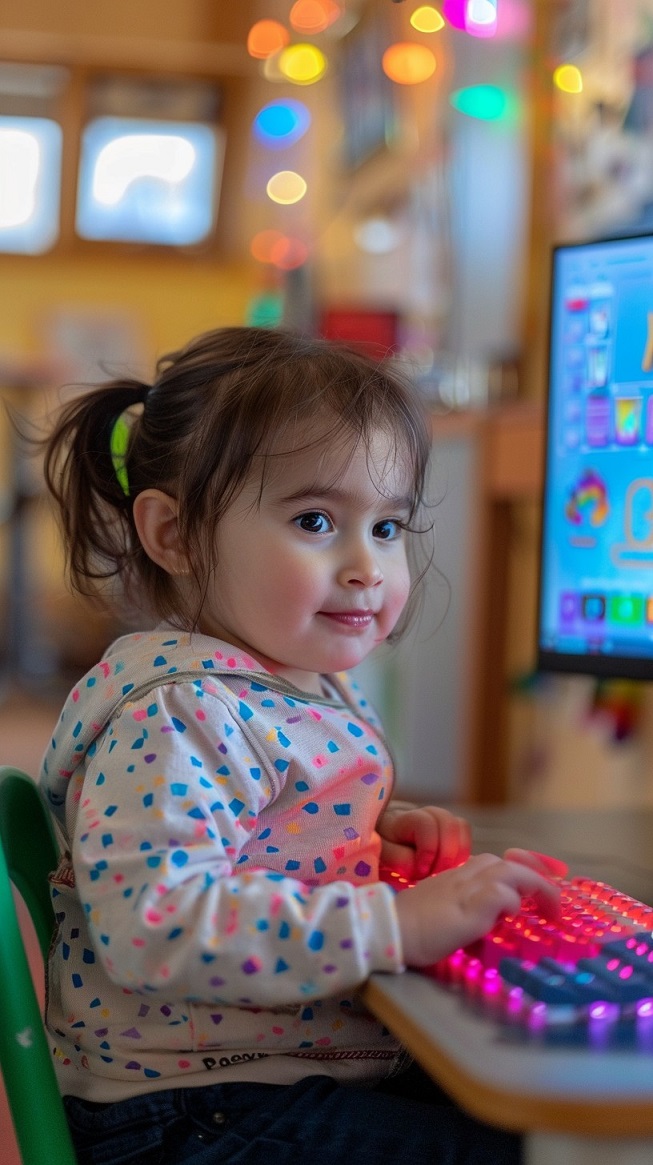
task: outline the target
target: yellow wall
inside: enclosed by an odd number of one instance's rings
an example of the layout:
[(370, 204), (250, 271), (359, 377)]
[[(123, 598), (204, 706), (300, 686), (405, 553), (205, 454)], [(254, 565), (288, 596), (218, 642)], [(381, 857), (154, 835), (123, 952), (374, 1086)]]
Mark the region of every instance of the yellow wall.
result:
[(0, 314), (0, 359), (32, 361), (46, 356), (51, 319), (59, 311), (128, 314), (141, 333), (145, 357), (150, 359), (207, 329), (225, 324), (238, 324), (244, 321), (247, 302), (252, 292), (252, 272), (249, 265), (235, 263), (212, 263), (179, 259), (71, 256), (37, 260), (4, 256), (0, 260), (0, 296), (6, 307)]

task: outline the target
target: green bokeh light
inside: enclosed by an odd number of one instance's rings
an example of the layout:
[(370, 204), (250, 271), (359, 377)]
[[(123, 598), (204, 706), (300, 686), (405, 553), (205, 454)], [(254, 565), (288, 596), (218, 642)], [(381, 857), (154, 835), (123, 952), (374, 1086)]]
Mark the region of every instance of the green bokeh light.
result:
[(246, 324), (251, 326), (268, 327), (276, 327), (282, 322), (284, 306), (283, 296), (275, 292), (265, 292), (254, 296), (248, 304), (246, 314)]
[(493, 121), (506, 120), (515, 116), (516, 112), (516, 101), (514, 95), (497, 86), (481, 84), (460, 89), (452, 93), (450, 97), (450, 102), (453, 107), (467, 116), (482, 120)]

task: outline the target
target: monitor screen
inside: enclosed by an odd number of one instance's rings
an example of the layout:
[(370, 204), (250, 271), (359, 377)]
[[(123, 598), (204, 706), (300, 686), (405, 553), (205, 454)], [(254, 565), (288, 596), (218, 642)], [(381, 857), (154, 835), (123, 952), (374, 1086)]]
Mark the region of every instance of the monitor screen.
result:
[(653, 234), (561, 246), (554, 248), (551, 293), (551, 331), (538, 636), (538, 658), (541, 669), (653, 680)]

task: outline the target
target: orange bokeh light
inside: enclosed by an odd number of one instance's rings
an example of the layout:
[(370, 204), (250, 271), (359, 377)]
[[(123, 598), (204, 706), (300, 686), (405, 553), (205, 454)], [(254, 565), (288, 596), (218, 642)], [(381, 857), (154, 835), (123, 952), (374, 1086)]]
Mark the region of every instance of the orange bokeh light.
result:
[(291, 9), (289, 16), (290, 24), (295, 30), (310, 34), (314, 34), (323, 31), (331, 25), (341, 14), (340, 6), (332, 0), (296, 0)]
[(382, 63), (383, 70), (390, 79), (396, 83), (406, 85), (417, 84), (428, 79), (436, 71), (436, 59), (434, 53), (427, 47), (419, 43), (405, 42), (392, 44), (383, 54)]
[(308, 257), (308, 247), (301, 239), (286, 235), (277, 230), (269, 229), (258, 232), (252, 239), (250, 245), (250, 253), (260, 263), (271, 265), (286, 271), (294, 269), (302, 265)]
[(290, 39), (290, 35), (287, 29), (279, 22), (272, 20), (260, 20), (251, 27), (247, 40), (247, 51), (253, 57), (259, 59), (265, 59), (286, 47)]
[(304, 242), (298, 238), (282, 236), (273, 246), (271, 252), (271, 262), (278, 268), (282, 270), (292, 270), (302, 265), (308, 257), (308, 248)]
[(286, 242), (286, 237), (280, 231), (274, 230), (261, 230), (252, 239), (250, 245), (250, 252), (255, 259), (262, 263), (273, 263), (272, 252), (275, 246), (282, 242)]

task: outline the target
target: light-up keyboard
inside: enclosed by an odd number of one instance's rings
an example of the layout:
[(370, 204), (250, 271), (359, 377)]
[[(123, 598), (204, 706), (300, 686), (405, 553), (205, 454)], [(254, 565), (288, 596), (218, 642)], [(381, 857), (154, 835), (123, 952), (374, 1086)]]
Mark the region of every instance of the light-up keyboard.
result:
[[(555, 921), (542, 916), (533, 902), (524, 899), (520, 913), (503, 917), (485, 937), (466, 948), (460, 949), (423, 972), (460, 993), (465, 1004), (499, 1023), (516, 1040), (535, 1039), (548, 1043), (589, 1043), (598, 1046), (629, 1046), (653, 1053), (653, 908), (602, 882), (582, 877), (574, 877), (561, 881), (561, 915)], [(391, 880), (398, 890), (408, 887), (402, 878)]]

